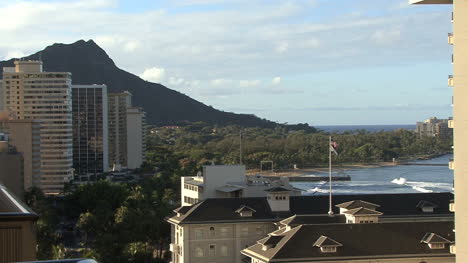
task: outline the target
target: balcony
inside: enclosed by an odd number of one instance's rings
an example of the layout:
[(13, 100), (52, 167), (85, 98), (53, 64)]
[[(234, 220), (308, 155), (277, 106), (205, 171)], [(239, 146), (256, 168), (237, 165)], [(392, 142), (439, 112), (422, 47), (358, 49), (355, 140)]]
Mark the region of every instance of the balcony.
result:
[(453, 160), (450, 160), (449, 163), (449, 168), (450, 170), (454, 170), (455, 166), (455, 164)]
[(455, 212), (455, 204), (453, 200), (452, 200), (449, 205), (449, 208), (450, 212)]
[(450, 253), (452, 254), (456, 254), (456, 248), (455, 244), (451, 245), (450, 246)]
[(454, 120), (448, 120), (448, 128), (452, 128), (453, 130), (454, 126)]
[(454, 37), (453, 33), (448, 33), (448, 43), (449, 45), (453, 45), (454, 43)]
[(449, 75), (448, 78), (448, 86), (449, 86), (453, 87), (454, 85), (454, 79), (453, 75)]

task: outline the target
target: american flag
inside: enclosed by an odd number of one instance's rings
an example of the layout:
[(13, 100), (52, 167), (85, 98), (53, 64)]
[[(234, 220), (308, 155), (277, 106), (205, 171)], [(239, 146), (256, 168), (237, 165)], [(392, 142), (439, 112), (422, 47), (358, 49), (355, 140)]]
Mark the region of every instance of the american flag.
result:
[(330, 144), (330, 151), (334, 153), (336, 155), (338, 155), (337, 149), (338, 147), (338, 143), (334, 141), (331, 141)]

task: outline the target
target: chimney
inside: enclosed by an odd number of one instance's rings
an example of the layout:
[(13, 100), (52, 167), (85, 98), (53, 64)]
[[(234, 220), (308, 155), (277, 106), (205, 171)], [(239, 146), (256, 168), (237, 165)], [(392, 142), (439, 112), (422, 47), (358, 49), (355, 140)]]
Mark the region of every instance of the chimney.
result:
[(276, 187), (265, 190), (267, 193), (267, 200), (269, 205), (272, 212), (283, 212), (290, 211), (290, 190), (283, 187)]

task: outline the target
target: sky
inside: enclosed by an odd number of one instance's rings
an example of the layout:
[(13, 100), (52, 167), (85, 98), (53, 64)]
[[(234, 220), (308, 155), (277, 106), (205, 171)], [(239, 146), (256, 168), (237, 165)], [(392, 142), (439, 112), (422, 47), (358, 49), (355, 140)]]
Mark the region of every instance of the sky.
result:
[(312, 125), (350, 125), (411, 124), (432, 117), (446, 118), (452, 115), (451, 101), (452, 91), (447, 85), (447, 77), (452, 71), (451, 59), (452, 47), (447, 44), (447, 33), (451, 31), (451, 6), (410, 6), (407, 0), (164, 0), (38, 0), (30, 1), (0, 0), (0, 60), (32, 54), (54, 43), (72, 43), (81, 39), (92, 39), (105, 50), (119, 67), (149, 81), (159, 83), (223, 111), (252, 114), (281, 123), (308, 123)]

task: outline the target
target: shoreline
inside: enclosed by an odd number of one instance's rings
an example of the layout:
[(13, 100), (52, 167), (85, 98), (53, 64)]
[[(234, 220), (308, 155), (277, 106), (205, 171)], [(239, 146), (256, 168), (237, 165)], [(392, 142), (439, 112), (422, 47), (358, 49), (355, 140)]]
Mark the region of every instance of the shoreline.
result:
[[(414, 157), (415, 158), (402, 159), (395, 162), (385, 162), (365, 163), (343, 164), (339, 164), (332, 167), (334, 171), (344, 171), (356, 169), (371, 168), (398, 166), (402, 161), (406, 162), (431, 159), (439, 157), (449, 153), (439, 154), (435, 154), (427, 158), (427, 155)], [(315, 173), (323, 173), (328, 171), (329, 167), (327, 166), (318, 166), (307, 168), (295, 169), (277, 170), (272, 172), (270, 171), (261, 171), (258, 169), (252, 169), (246, 170), (246, 175), (251, 176), (258, 174), (265, 176), (286, 176), (290, 177), (299, 176), (309, 175)]]
[[(262, 172), (258, 169), (251, 169), (246, 171), (246, 175), (253, 175), (260, 174), (264, 176), (289, 176), (287, 177), (295, 176), (299, 176), (308, 175), (312, 173), (320, 173), (327, 172), (329, 168), (324, 166), (318, 166), (320, 167), (303, 168), (299, 169), (281, 170), (271, 172), (267, 171), (262, 171)], [(371, 163), (365, 164), (367, 163), (348, 164), (336, 166), (332, 166), (334, 171), (344, 171), (356, 169), (369, 168), (385, 167), (394, 166), (398, 165), (398, 163), (388, 162), (381, 162), (377, 163)]]

